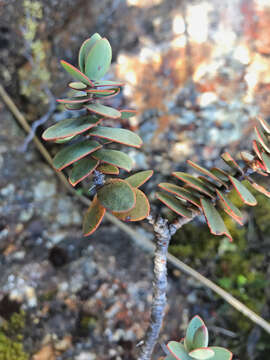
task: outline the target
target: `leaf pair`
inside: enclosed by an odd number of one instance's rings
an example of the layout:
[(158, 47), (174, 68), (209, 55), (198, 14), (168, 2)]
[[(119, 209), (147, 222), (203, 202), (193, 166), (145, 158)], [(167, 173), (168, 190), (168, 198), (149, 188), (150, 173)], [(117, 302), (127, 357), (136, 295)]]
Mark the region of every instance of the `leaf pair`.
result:
[(83, 225), (83, 232), (85, 236), (91, 235), (98, 227), (102, 220), (107, 210), (111, 212), (122, 221), (139, 221), (144, 219), (149, 215), (150, 207), (148, 200), (144, 193), (138, 188), (146, 182), (152, 175), (154, 171), (143, 171), (129, 177), (124, 180), (120, 179), (109, 179), (104, 186), (97, 190), (97, 193), (85, 215)]
[(167, 347), (171, 355), (168, 355), (164, 360), (209, 360), (232, 360), (232, 353), (224, 348), (214, 346), (208, 347), (208, 331), (206, 326), (203, 321), (199, 316), (196, 316), (189, 322), (185, 338), (180, 341), (181, 342), (172, 341), (168, 343)]

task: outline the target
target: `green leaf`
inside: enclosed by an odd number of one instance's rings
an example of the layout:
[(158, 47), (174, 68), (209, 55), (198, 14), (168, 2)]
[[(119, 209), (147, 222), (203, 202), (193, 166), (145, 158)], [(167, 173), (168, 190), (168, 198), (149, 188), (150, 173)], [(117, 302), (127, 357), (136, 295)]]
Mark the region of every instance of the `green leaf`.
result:
[(260, 160), (262, 160), (261, 151), (262, 153), (262, 148), (260, 144), (255, 140), (252, 141), (253, 149), (254, 151), (257, 156)]
[(95, 103), (91, 104), (89, 104), (85, 106), (89, 111), (108, 118), (116, 119), (121, 117), (121, 113), (117, 110), (113, 108), (101, 104)]
[(76, 185), (92, 173), (96, 168), (100, 161), (90, 158), (87, 157), (80, 160), (75, 163), (70, 174), (69, 179), (68, 179), (71, 185), (74, 186)]
[(101, 149), (92, 154), (92, 157), (96, 159), (112, 165), (114, 165), (129, 172), (132, 168), (133, 166), (133, 162), (131, 158), (123, 152), (116, 150), (105, 149)]
[(190, 352), (189, 351), (189, 355), (194, 359), (199, 360), (206, 360), (211, 358), (212, 359), (214, 355), (215, 354), (213, 350), (209, 348), (197, 348), (199, 349), (195, 349)]
[(215, 353), (211, 360), (231, 360), (233, 356), (233, 354), (228, 350), (224, 348), (220, 347), (212, 346), (214, 347), (210, 347), (214, 352)]
[(117, 175), (119, 174), (119, 170), (118, 167), (115, 166), (110, 164), (103, 163), (98, 166), (97, 171), (101, 172), (101, 173), (113, 175)]
[(262, 186), (254, 182), (255, 183), (251, 183), (251, 186), (255, 189), (269, 198), (270, 198), (270, 192), (268, 191)]
[(101, 81), (95, 81), (94, 83), (95, 87), (120, 87), (124, 85), (124, 83), (123, 82), (113, 81), (103, 80)]
[(86, 96), (77, 96), (70, 99), (57, 99), (57, 102), (67, 104), (81, 104), (89, 102), (91, 99), (88, 95)]
[(171, 174), (181, 180), (187, 184), (191, 187), (195, 189), (204, 194), (205, 194), (214, 199), (214, 195), (212, 191), (200, 180), (190, 175), (183, 172), (175, 172)]
[(136, 134), (133, 132), (129, 130), (116, 128), (108, 127), (97, 126), (97, 127), (91, 129), (90, 131), (90, 135), (98, 137), (105, 139), (125, 145), (138, 148), (142, 146), (142, 141), (140, 137)]
[(55, 143), (60, 144), (61, 144), (71, 141), (71, 140), (76, 138), (78, 136), (76, 135), (72, 136), (71, 136), (61, 139), (54, 140)]
[(83, 104), (81, 103), (76, 103), (78, 104), (74, 103), (76, 104), (72, 103), (74, 104), (64, 104), (65, 108), (68, 110), (81, 110), (83, 108)]
[(44, 140), (49, 141), (68, 138), (82, 133), (97, 125), (101, 122), (101, 118), (95, 116), (91, 116), (87, 115), (81, 117), (65, 119), (50, 127), (43, 132), (42, 137)]
[(111, 93), (110, 94), (106, 94), (105, 91), (100, 93), (95, 94), (95, 98), (106, 98), (106, 100), (110, 98), (114, 97), (119, 94), (120, 90), (120, 88), (116, 88), (116, 89), (107, 90), (107, 91), (111, 91)]
[(262, 160), (268, 174), (269, 172), (270, 174), (270, 156), (264, 152), (260, 155), (262, 155)]
[(175, 356), (169, 355), (165, 357), (164, 360), (174, 360), (177, 358), (173, 357)]
[(243, 215), (241, 212), (231, 201), (224, 193), (218, 190), (216, 190), (221, 202), (222, 202), (223, 206), (225, 212), (232, 217), (241, 225), (243, 225), (242, 221), (243, 219)]
[(208, 347), (208, 344), (209, 338), (207, 326), (203, 325), (197, 329), (194, 334), (193, 339), (193, 348), (195, 349), (204, 347)]
[(110, 181), (97, 191), (98, 199), (103, 206), (107, 209), (113, 212), (125, 212), (131, 210), (135, 205), (135, 193), (131, 186), (125, 181), (120, 179), (111, 179)]
[(109, 41), (105, 38), (101, 38), (103, 39), (98, 40), (92, 48), (88, 54), (85, 61), (85, 72), (87, 76), (92, 80), (98, 80), (102, 78), (107, 72), (110, 66), (112, 57), (112, 50)]
[(229, 176), (231, 182), (239, 196), (244, 203), (251, 206), (255, 206), (257, 204), (257, 200), (255, 198), (249, 191), (242, 183), (232, 176)]
[(81, 82), (70, 82), (68, 85), (71, 89), (76, 90), (82, 90), (87, 89), (87, 85)]
[(145, 194), (140, 190), (136, 188), (132, 189), (134, 190), (136, 198), (136, 203), (134, 208), (129, 211), (123, 213), (113, 212), (114, 215), (118, 218), (123, 221), (132, 221), (130, 222), (140, 221), (144, 219), (148, 216), (149, 216), (150, 210), (150, 205), (148, 200)]
[[(208, 187), (211, 191), (215, 192), (217, 187), (217, 185), (210, 180), (208, 179), (204, 176), (198, 176), (198, 179)], [(219, 183), (218, 187), (222, 186)]]
[(106, 96), (111, 95), (115, 93), (115, 90), (113, 89), (109, 89), (105, 90), (103, 89), (99, 89), (93, 88), (95, 89), (89, 89), (85, 91), (89, 94), (96, 95), (101, 95)]
[(270, 153), (270, 147), (269, 142), (263, 131), (259, 127), (255, 126), (255, 132), (259, 142), (263, 148), (264, 148), (266, 152)]
[(167, 345), (167, 347), (171, 354), (178, 360), (193, 360), (188, 354), (185, 349), (184, 345), (178, 342), (174, 341), (170, 341)]
[(200, 208), (201, 208), (200, 200), (196, 196), (192, 195), (189, 191), (183, 188), (173, 184), (169, 183), (160, 183), (158, 186), (162, 189), (167, 191), (191, 203)]
[(153, 170), (148, 170), (144, 171), (138, 172), (130, 176), (125, 179), (131, 186), (137, 188), (141, 186), (151, 178), (153, 174)]
[(218, 177), (210, 171), (201, 166), (190, 160), (187, 160), (187, 163), (201, 173), (208, 176), (209, 177), (216, 182), (220, 186), (222, 185), (226, 187), (228, 185)]
[(215, 168), (215, 167), (210, 170), (211, 174), (212, 173), (221, 180), (222, 180), (224, 184), (226, 184), (225, 188), (226, 187), (228, 190), (228, 185), (225, 183), (229, 182), (228, 174), (224, 171), (218, 168)]
[(215, 235), (223, 235), (227, 236), (232, 242), (232, 238), (231, 235), (225, 225), (223, 221), (223, 220), (218, 212), (210, 201), (201, 198), (201, 202), (204, 214), (211, 233)]
[(61, 60), (61, 64), (66, 71), (77, 80), (84, 83), (84, 84), (88, 85), (92, 87), (94, 85), (90, 79), (88, 77), (75, 67), (67, 62), (63, 60)]
[(188, 352), (194, 349), (194, 344), (193, 344), (195, 333), (196, 335), (197, 330), (201, 328), (202, 327), (206, 327), (205, 324), (201, 318), (197, 315), (190, 320), (186, 332), (185, 342), (185, 346)]
[(59, 171), (70, 165), (76, 161), (77, 161), (89, 154), (101, 148), (101, 146), (98, 142), (89, 140), (85, 140), (72, 145), (68, 146), (59, 151), (55, 156), (53, 160), (53, 167)]
[(270, 135), (270, 126), (263, 118), (259, 117), (258, 116), (259, 121), (265, 132), (269, 135)]
[(242, 169), (231, 156), (228, 152), (226, 152), (222, 154), (221, 157), (224, 161), (229, 167), (237, 172), (242, 175), (243, 175), (243, 171)]
[(78, 60), (79, 66), (82, 72), (85, 72), (85, 62), (88, 54), (91, 49), (95, 44), (97, 41), (101, 39), (101, 37), (98, 33), (94, 33), (90, 38), (85, 40), (81, 46), (79, 52)]
[(86, 212), (83, 221), (83, 232), (84, 236), (88, 236), (90, 235), (97, 229), (101, 222), (105, 214), (106, 210), (99, 202), (96, 195), (87, 211)]
[(179, 215), (183, 216), (184, 217), (191, 218), (192, 216), (192, 212), (187, 209), (181, 200), (179, 200), (171, 195), (159, 192), (157, 192), (156, 195), (158, 199), (166, 205), (166, 206)]
[(132, 117), (136, 115), (138, 113), (134, 110), (130, 110), (122, 109), (124, 110), (120, 110), (121, 114), (121, 118), (123, 119), (127, 119)]

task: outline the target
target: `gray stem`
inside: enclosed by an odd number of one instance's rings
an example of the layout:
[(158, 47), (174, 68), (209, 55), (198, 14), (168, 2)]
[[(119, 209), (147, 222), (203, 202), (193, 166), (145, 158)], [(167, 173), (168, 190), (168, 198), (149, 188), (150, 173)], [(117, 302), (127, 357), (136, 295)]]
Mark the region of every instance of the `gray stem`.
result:
[(155, 223), (151, 217), (149, 220), (153, 225), (156, 236), (156, 246), (154, 262), (154, 270), (153, 293), (153, 299), (151, 309), (151, 320), (146, 335), (145, 341), (140, 351), (139, 360), (148, 360), (150, 359), (156, 343), (158, 339), (164, 315), (166, 303), (167, 274), (167, 258), (168, 246), (171, 238), (171, 234), (169, 228), (168, 223), (166, 219), (160, 218)]
[[(167, 260), (168, 248), (170, 240), (177, 230), (190, 221), (192, 220), (188, 218), (179, 218), (169, 226), (167, 220), (159, 217), (157, 221), (155, 222), (151, 214), (148, 218), (149, 222), (153, 225), (155, 234), (156, 246), (154, 257), (154, 270), (153, 293), (153, 299), (151, 309), (150, 323), (146, 333), (145, 340), (141, 348), (138, 360), (150, 360), (155, 346), (157, 342), (162, 325), (167, 301), (166, 297), (167, 281)], [(196, 216), (195, 212), (192, 218)]]

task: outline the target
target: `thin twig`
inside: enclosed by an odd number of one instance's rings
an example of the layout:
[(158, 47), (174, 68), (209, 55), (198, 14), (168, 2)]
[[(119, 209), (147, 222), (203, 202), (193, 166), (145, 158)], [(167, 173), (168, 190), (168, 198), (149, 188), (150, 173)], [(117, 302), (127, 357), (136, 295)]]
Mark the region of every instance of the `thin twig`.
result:
[[(193, 277), (199, 282), (210, 289), (222, 298), (229, 304), (253, 322), (265, 330), (270, 335), (270, 324), (250, 309), (227, 292), (186, 264), (171, 254), (169, 252), (167, 259), (169, 263), (189, 276)], [(106, 218), (132, 238), (136, 244), (144, 250), (152, 254), (154, 253), (155, 247), (148, 237), (134, 230), (129, 226), (115, 218), (112, 214), (106, 212)], [(31, 132), (31, 128), (20, 111), (0, 83), (0, 95), (8, 108), (18, 122), (27, 133)], [(64, 186), (66, 190), (70, 193), (82, 203), (87, 206), (91, 204), (90, 200), (84, 196), (78, 194), (71, 186), (61, 172), (55, 172), (61, 182)], [(34, 136), (33, 140), (37, 148), (48, 164), (52, 167), (52, 159), (49, 153), (36, 136)]]

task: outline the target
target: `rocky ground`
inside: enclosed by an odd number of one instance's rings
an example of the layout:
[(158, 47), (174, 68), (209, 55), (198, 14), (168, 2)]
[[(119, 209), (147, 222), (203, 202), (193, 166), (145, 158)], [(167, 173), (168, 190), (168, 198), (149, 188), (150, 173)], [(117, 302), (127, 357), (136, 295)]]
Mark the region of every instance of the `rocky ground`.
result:
[[(140, 113), (136, 119), (121, 125), (138, 131), (144, 140), (143, 151), (132, 150), (129, 154), (136, 160), (136, 170), (154, 168), (155, 176), (146, 189), (153, 202), (155, 185), (166, 178), (173, 170), (186, 170), (185, 159), (190, 159), (208, 167), (220, 165), (219, 155), (226, 149), (235, 154), (238, 149), (249, 149), (255, 116), (259, 113), (269, 117), (269, 26), (270, 9), (255, 6), (256, 1), (227, 1), (223, 7), (215, 0), (207, 2), (206, 8), (191, 7), (201, 2), (193, 1), (187, 7), (185, 1), (139, 0), (95, 0), (90, 2), (63, 0), (25, 1), (0, 1), (0, 72), (1, 82), (30, 123), (46, 113), (57, 97), (64, 96), (69, 78), (58, 65), (61, 58), (76, 64), (76, 54), (80, 43), (94, 31), (109, 37), (113, 50), (113, 66), (108, 78), (119, 78), (127, 84), (114, 106), (133, 106)], [(0, 137), (0, 268), (0, 360), (26, 359), (43, 360), (68, 359), (83, 360), (136, 359), (136, 344), (142, 337), (147, 326), (151, 299), (152, 264), (151, 257), (135, 246), (125, 234), (108, 222), (90, 239), (81, 238), (81, 223), (84, 206), (65, 192), (54, 173), (42, 159), (32, 143), (22, 152), (25, 136), (8, 110), (0, 103), (1, 120)], [(268, 274), (269, 270), (269, 205), (261, 199), (262, 206), (250, 212), (244, 228), (232, 227), (235, 243), (230, 248), (226, 242), (209, 236), (209, 232), (198, 222), (174, 239), (171, 249), (175, 254), (215, 281), (267, 318), (269, 314)], [(267, 359), (269, 338), (195, 281), (170, 267), (167, 315), (160, 343), (181, 337), (188, 320), (194, 313), (200, 313), (206, 320), (216, 344), (230, 347), (240, 358)], [(193, 15), (200, 12), (200, 23), (204, 23), (204, 14), (208, 14), (209, 25), (207, 38), (201, 42), (191, 36), (187, 39), (183, 24), (187, 25), (190, 11)], [(37, 132), (38, 137), (43, 128), (70, 115), (57, 106)], [(218, 36), (220, 29), (224, 30), (225, 42)], [(157, 346), (156, 358), (162, 355), (161, 346)], [(200, 244), (198, 244), (198, 226), (200, 226)], [(57, 148), (47, 146), (52, 154)], [(143, 232), (150, 228), (143, 224)]]

